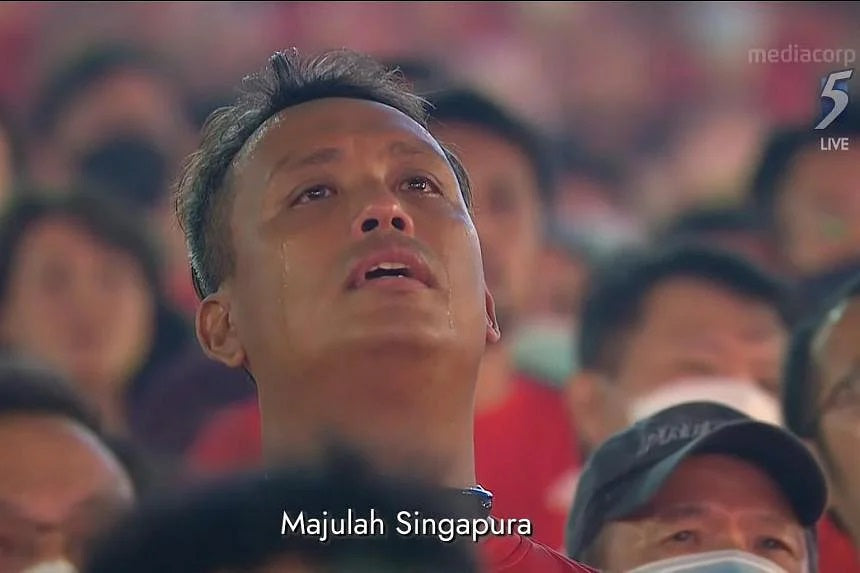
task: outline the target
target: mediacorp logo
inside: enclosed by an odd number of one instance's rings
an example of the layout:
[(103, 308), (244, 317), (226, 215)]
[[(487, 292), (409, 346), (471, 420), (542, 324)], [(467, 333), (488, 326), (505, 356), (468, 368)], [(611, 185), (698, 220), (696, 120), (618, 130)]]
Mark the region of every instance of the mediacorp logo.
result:
[[(822, 81), (822, 87), (819, 95), (821, 107), (820, 119), (814, 130), (825, 130), (833, 124), (847, 108), (850, 102), (848, 82), (854, 76), (854, 68), (831, 72)], [(848, 151), (850, 144), (849, 137), (822, 137), (820, 139), (820, 150), (825, 151)]]

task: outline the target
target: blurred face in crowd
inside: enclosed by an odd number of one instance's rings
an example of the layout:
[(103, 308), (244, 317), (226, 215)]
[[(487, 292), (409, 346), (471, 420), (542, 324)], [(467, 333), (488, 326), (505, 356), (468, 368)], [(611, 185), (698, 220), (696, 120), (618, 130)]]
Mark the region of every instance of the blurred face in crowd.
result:
[(527, 309), (535, 282), (540, 242), (540, 201), (537, 175), (528, 157), (516, 144), (483, 129), (465, 124), (448, 123), (433, 129), (434, 135), (451, 148), (463, 162), (471, 181), (476, 223), (480, 237), (487, 284), (494, 297), (503, 330), (518, 319)]
[(533, 296), (530, 310), (538, 316), (551, 317), (569, 321), (575, 318), (578, 314), (579, 306), (588, 276), (588, 265), (583, 259), (579, 258), (563, 249), (550, 246), (541, 249), (538, 259), (537, 267), (540, 280), (536, 281), (532, 290)]
[(786, 261), (794, 271), (802, 275), (819, 273), (845, 262), (856, 261), (860, 255), (860, 196), (857, 192), (856, 182), (860, 174), (860, 150), (829, 152), (811, 147), (798, 155), (785, 176), (776, 207), (776, 217), (781, 232), (780, 241)]
[(649, 563), (683, 555), (723, 550), (738, 550), (770, 560), (790, 573), (803, 572), (807, 557), (804, 532), (789, 503), (776, 484), (764, 471), (741, 459), (719, 454), (706, 454), (693, 457), (680, 465), (647, 506), (628, 518), (607, 524), (598, 538), (599, 567), (608, 573), (621, 573)]
[(696, 278), (676, 277), (661, 282), (645, 297), (637, 320), (619, 340), (611, 369), (604, 372), (582, 371), (572, 380), (570, 389), (571, 403), (585, 440), (594, 445), (627, 425), (637, 402), (663, 388), (685, 380), (714, 379), (730, 379), (763, 389), (775, 397), (779, 389), (780, 364), (788, 335), (777, 311), (766, 303), (745, 297), (717, 284)]
[(150, 348), (154, 330), (155, 302), (141, 265), (131, 254), (108, 245), (72, 220), (50, 216), (30, 226), (13, 258), (11, 274), (5, 298), (0, 307), (0, 339), (19, 351), (44, 361), (67, 375), (91, 394), (113, 396), (143, 363)]
[(121, 134), (133, 134), (155, 146), (172, 159), (180, 157), (186, 150), (191, 140), (192, 128), (185, 115), (181, 98), (169, 83), (155, 74), (144, 70), (127, 69), (112, 73), (90, 86), (72, 100), (63, 111), (52, 131), (49, 144), (50, 153), (40, 153), (36, 148), (34, 158), (39, 164), (34, 173), (47, 175), (47, 184), (64, 184), (74, 177), (84, 156), (93, 149)]
[[(377, 431), (379, 439), (391, 440), (390, 427), (413, 427), (416, 419), (454, 419), (452, 407), (470, 424), (474, 382), (485, 343), (498, 338), (491, 300), (484, 286), (479, 243), (455, 175), (437, 142), (419, 125), (402, 113), (380, 103), (329, 97), (285, 109), (262, 127), (234, 162), (231, 226), (235, 271), (198, 311), (198, 336), (210, 355), (231, 366), (248, 365), (258, 382), (263, 410), (263, 431), (272, 438), (283, 430), (284, 408), (308, 415), (308, 428), (293, 430), (289, 440), (299, 439), (295, 432), (314, 432), (322, 423), (358, 436)], [(373, 411), (377, 425), (367, 426), (368, 413)], [(425, 385), (415, 385), (417, 379), (440, 380)]]
[(133, 502), (134, 495), (130, 480), (115, 458), (92, 433), (76, 423), (57, 416), (15, 414), (0, 417), (0, 515), (0, 572), (18, 573), (37, 564), (66, 561), (80, 568), (90, 544)]
[(813, 343), (813, 357), (818, 374), (815, 410), (818, 420), (818, 435), (816, 441), (822, 452), (821, 459), (830, 479), (831, 498), (837, 512), (850, 527), (855, 540), (860, 538), (860, 460), (857, 455), (857, 450), (860, 446), (860, 346), (860, 299), (854, 297), (835, 313)]

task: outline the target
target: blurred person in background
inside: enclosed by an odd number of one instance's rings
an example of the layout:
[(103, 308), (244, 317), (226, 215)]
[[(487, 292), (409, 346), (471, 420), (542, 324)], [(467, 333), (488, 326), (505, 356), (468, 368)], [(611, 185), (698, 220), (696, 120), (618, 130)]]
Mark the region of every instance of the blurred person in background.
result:
[(860, 381), (858, 377), (860, 329), (860, 280), (856, 276), (824, 305), (823, 311), (811, 317), (795, 330), (784, 369), (784, 388), (782, 402), (786, 426), (805, 440), (817, 455), (829, 479), (831, 512), (819, 527), (822, 570), (850, 573), (860, 572), (860, 559), (856, 548), (860, 542), (860, 465), (857, 454), (860, 443)]
[[(202, 303), (197, 314), (197, 336), (208, 356), (231, 367), (250, 371), (258, 387), (264, 462), (269, 465), (319, 460), (327, 440), (342, 441), (385, 474), (418, 468), (424, 481), (480, 501), (487, 517), (493, 505), (476, 478), (474, 431), (476, 387), (485, 350), (501, 338), (493, 298), (485, 283), (479, 238), (472, 219), (469, 180), (460, 162), (427, 131), (425, 102), (408, 91), (399, 78), (370, 58), (349, 51), (331, 52), (307, 60), (294, 51), (274, 53), (265, 69), (243, 82), (243, 96), (209, 120), (200, 147), (187, 165), (178, 188), (177, 202)], [(516, 535), (485, 537), (478, 547), (489, 571), (525, 572), (582, 571), (582, 567), (528, 536)]]
[[(256, 473), (221, 479), (188, 492), (181, 491), (143, 505), (101, 541), (85, 571), (89, 573), (216, 573), (228, 572), (259, 573), (444, 573), (477, 573), (479, 569), (472, 540), (444, 543), (434, 536), (408, 536), (396, 534), (398, 512), (420, 512), (421, 518), (440, 520), (455, 515), (469, 519), (477, 514), (466, 499), (452, 499), (416, 480), (378, 475), (352, 456), (336, 455), (317, 466), (277, 468), (263, 475)], [(326, 515), (328, 519), (380, 519), (386, 530), (374, 525), (370, 535), (330, 535), (324, 544), (318, 537), (282, 529), (284, 512), (293, 521), (301, 514), (307, 524)]]
[(194, 146), (195, 134), (190, 107), (175, 72), (165, 63), (145, 51), (121, 44), (99, 44), (62, 63), (46, 82), (33, 114), (33, 133), (30, 155), (34, 183), (53, 189), (64, 189), (74, 182), (81, 182), (110, 196), (121, 199), (145, 213), (163, 248), (166, 293), (183, 309), (193, 314), (194, 294), (187, 272), (182, 236), (172, 218), (169, 187), (183, 157)]
[(592, 449), (628, 424), (672, 404), (703, 399), (720, 401), (758, 418), (779, 423), (780, 365), (788, 336), (785, 292), (780, 283), (743, 259), (729, 253), (698, 246), (638, 252), (613, 260), (595, 275), (585, 299), (578, 342), (579, 371), (572, 376), (568, 390), (574, 417), (586, 449)]
[(641, 224), (628, 207), (627, 173), (621, 162), (596, 157), (585, 149), (584, 145), (571, 138), (565, 138), (555, 144), (557, 175), (556, 190), (549, 211), (554, 225), (558, 226), (561, 233), (575, 237), (597, 256), (607, 256), (637, 240), (641, 234)]
[[(860, 195), (855, 184), (860, 176), (860, 147), (856, 143), (860, 134), (860, 107), (848, 107), (834, 123), (824, 131), (813, 131), (813, 123), (776, 130), (766, 145), (752, 185), (752, 200), (769, 227), (786, 273), (799, 282), (801, 304), (811, 312), (839, 286), (860, 270)], [(827, 151), (819, 149), (821, 136), (836, 138), (849, 137), (850, 147), (847, 151)]]
[(763, 268), (773, 272), (778, 272), (779, 268), (773, 246), (764, 226), (752, 210), (731, 206), (726, 207), (701, 207), (682, 212), (657, 231), (655, 241), (659, 246), (683, 245), (693, 243), (714, 247), (737, 253)]
[(134, 503), (139, 484), (134, 482), (134, 474), (100, 430), (96, 417), (65, 381), (48, 370), (24, 361), (0, 358), (0, 506), (0, 570), (4, 573), (74, 573), (81, 567), (94, 540)]
[(571, 349), (574, 345), (581, 303), (592, 267), (594, 257), (580, 238), (556, 229), (546, 233), (536, 264), (536, 276), (541, 278), (534, 283), (527, 314), (518, 329), (514, 344), (515, 361), (518, 369), (542, 382), (546, 382), (558, 387), (565, 386), (575, 366)]
[(575, 474), (580, 462), (563, 394), (518, 371), (514, 353), (518, 330), (528, 317), (529, 307), (543, 277), (538, 274), (545, 220), (544, 207), (552, 201), (553, 185), (552, 168), (539, 135), (513, 114), (479, 92), (460, 88), (438, 93), (431, 98), (430, 133), (456, 153), (468, 173), (487, 287), (494, 297), (496, 314), (506, 338), (486, 350), (481, 364), (476, 397), (475, 444), (477, 479), (499, 495), (498, 516), (532, 518), (535, 539), (561, 549), (565, 515), (572, 495), (570, 476)]
[(566, 543), (568, 554), (608, 573), (691, 573), (711, 571), (733, 571), (745, 573), (815, 573), (820, 570), (814, 528), (825, 508), (828, 495), (824, 476), (813, 456), (797, 438), (781, 428), (752, 419), (741, 412), (713, 402), (690, 402), (662, 410), (615, 434), (593, 453), (582, 475), (571, 512)]
[(171, 359), (191, 340), (190, 330), (180, 316), (171, 311), (158, 294), (158, 260), (143, 227), (124, 207), (99, 196), (80, 192), (52, 193), (29, 191), (11, 199), (0, 219), (0, 347), (8, 352), (30, 356), (49, 365), (73, 381), (84, 397), (98, 409), (108, 431), (121, 436), (135, 433), (130, 426), (137, 395), (145, 385), (149, 374)]

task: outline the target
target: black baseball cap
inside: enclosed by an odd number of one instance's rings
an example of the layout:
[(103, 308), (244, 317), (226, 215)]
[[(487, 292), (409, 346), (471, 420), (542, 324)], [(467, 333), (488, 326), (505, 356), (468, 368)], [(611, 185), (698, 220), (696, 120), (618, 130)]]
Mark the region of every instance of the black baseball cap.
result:
[(742, 458), (762, 469), (778, 484), (791, 504), (801, 524), (807, 528), (813, 527), (825, 510), (827, 499), (826, 483), (819, 465), (804, 445), (789, 432), (777, 426), (755, 420), (731, 408), (711, 402), (691, 402), (668, 408), (638, 422), (609, 438), (590, 457), (580, 479), (567, 527), (566, 549), (569, 556), (579, 560), (607, 523), (628, 517), (648, 503), (671, 475), (684, 461), (697, 454), (720, 453)]

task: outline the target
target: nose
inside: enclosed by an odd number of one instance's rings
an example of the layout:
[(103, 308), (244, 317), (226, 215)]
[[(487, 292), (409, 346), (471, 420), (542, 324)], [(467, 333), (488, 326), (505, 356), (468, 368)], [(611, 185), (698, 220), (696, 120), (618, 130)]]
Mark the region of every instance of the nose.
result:
[(404, 233), (409, 236), (414, 236), (414, 221), (396, 200), (385, 200), (368, 204), (359, 214), (353, 222), (352, 235), (358, 238), (375, 231), (387, 231), (392, 230)]

